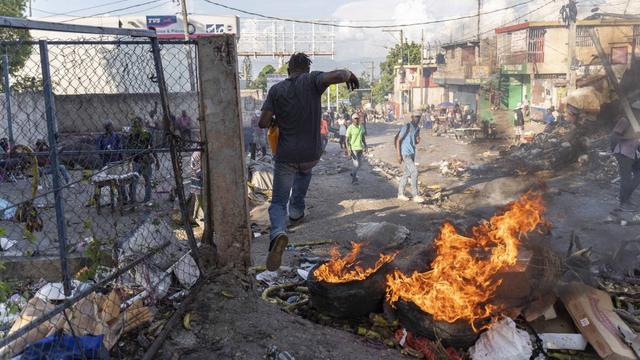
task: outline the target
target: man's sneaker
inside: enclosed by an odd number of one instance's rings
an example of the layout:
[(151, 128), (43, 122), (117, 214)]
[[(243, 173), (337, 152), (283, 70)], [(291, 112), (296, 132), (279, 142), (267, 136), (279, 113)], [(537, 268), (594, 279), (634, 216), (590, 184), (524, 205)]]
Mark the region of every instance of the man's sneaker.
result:
[(403, 195), (398, 195), (397, 199), (398, 198), (400, 200), (404, 201), (408, 201), (410, 200), (407, 196)]
[(286, 234), (279, 235), (271, 242), (266, 264), (267, 270), (272, 271), (276, 271), (280, 268), (282, 261), (282, 255), (288, 244), (288, 238)]
[(416, 203), (424, 203), (425, 201), (425, 199), (421, 196), (418, 195), (418, 196), (413, 197), (413, 201)]
[(639, 210), (637, 205), (629, 201), (628, 202), (620, 203), (619, 208), (621, 211), (630, 212), (635, 212)]

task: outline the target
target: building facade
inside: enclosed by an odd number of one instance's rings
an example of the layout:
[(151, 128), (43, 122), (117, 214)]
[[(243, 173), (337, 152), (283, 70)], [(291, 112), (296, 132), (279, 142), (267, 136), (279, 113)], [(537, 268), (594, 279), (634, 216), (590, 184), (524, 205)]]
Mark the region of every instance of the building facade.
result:
[(458, 103), (462, 106), (466, 106), (478, 113), (480, 85), (491, 76), (495, 57), (494, 52), (495, 47), (492, 39), (484, 39), (481, 41), (470, 41), (450, 43), (442, 46), (442, 53), (438, 62), (437, 71), (434, 75), (433, 80), (444, 89), (444, 93), (442, 97), (442, 102)]
[(497, 53), (500, 81), (500, 102), (503, 108), (513, 109), (521, 102), (528, 100), (534, 117), (541, 117), (544, 111), (551, 106), (562, 109), (562, 104), (567, 94), (567, 75), (569, 71), (575, 72), (577, 79), (583, 79), (595, 74), (602, 73), (602, 66), (595, 47), (589, 35), (589, 29), (596, 28), (600, 41), (616, 72), (621, 74), (631, 61), (631, 54), (640, 47), (640, 20), (598, 18), (597, 19), (577, 20), (575, 60), (569, 67), (569, 28), (560, 22), (528, 22), (496, 29)]
[(433, 75), (436, 71), (435, 64), (425, 62), (423, 65), (407, 65), (395, 67), (394, 88), (392, 103), (394, 104), (396, 116), (400, 117), (415, 110), (426, 108), (427, 105), (440, 102), (443, 94), (443, 88), (433, 81)]

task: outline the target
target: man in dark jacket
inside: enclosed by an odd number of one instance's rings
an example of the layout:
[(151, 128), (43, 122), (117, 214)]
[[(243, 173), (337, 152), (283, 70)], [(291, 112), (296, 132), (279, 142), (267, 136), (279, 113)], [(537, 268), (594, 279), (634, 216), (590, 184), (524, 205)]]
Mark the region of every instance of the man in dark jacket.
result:
[(514, 120), (515, 134), (514, 141), (517, 145), (518, 144), (520, 143), (521, 137), (524, 133), (524, 118), (523, 107), (522, 103), (518, 103), (517, 107), (514, 111)]
[[(617, 122), (611, 135), (612, 143), (612, 150), (618, 164), (620, 180), (620, 189), (619, 196), (620, 208), (624, 210), (637, 210), (636, 205), (631, 202), (631, 196), (640, 184), (640, 139), (634, 132), (627, 117), (623, 116)], [(640, 99), (632, 103), (632, 108), (637, 119), (640, 119)]]
[(280, 129), (275, 160), (272, 201), (269, 211), (271, 226), (269, 254), (267, 258), (267, 270), (274, 271), (280, 267), (282, 254), (288, 243), (287, 230), (288, 219), (294, 222), (301, 221), (305, 214), (305, 198), (311, 179), (313, 167), (318, 163), (323, 150), (320, 129), (322, 111), (321, 96), (329, 85), (345, 82), (350, 90), (359, 88), (358, 78), (348, 70), (339, 70), (330, 72), (310, 71), (311, 59), (304, 53), (293, 54), (288, 63), (288, 78), (275, 85), (269, 90), (267, 98), (263, 105), (259, 125), (263, 129), (275, 124)]

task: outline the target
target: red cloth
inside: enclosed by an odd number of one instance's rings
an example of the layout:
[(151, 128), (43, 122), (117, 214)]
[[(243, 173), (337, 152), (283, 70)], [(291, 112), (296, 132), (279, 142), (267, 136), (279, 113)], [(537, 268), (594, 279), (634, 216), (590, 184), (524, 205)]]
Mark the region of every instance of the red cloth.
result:
[[(404, 342), (401, 346), (404, 348), (410, 347), (412, 349), (424, 355), (426, 360), (437, 360), (439, 359), (436, 355), (432, 349), (435, 349), (436, 343), (426, 338), (414, 336), (412, 333), (403, 329), (398, 329), (395, 334), (396, 341), (400, 344), (401, 340), (404, 336), (404, 331), (406, 331), (406, 337)], [(454, 348), (448, 347), (450, 348), (445, 348), (450, 360), (463, 360), (463, 359)]]

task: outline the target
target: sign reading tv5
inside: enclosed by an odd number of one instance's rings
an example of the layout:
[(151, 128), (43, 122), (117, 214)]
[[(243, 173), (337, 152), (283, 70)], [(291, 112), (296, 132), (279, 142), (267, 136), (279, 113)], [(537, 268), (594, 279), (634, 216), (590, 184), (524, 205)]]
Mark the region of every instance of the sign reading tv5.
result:
[[(233, 16), (191, 16), (189, 19), (188, 32), (190, 37), (193, 38), (215, 34), (234, 34), (238, 35), (239, 22), (237, 17)], [(164, 38), (182, 38), (184, 34), (182, 18), (172, 15), (165, 16), (146, 16), (146, 20), (147, 28), (151, 28), (155, 29), (158, 36)]]
[(154, 28), (159, 36), (166, 35), (178, 35), (183, 33), (182, 24), (178, 22), (177, 16), (146, 16), (146, 20), (147, 28)]

